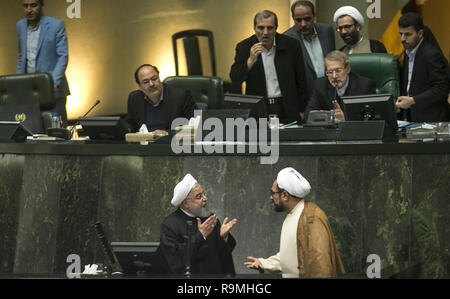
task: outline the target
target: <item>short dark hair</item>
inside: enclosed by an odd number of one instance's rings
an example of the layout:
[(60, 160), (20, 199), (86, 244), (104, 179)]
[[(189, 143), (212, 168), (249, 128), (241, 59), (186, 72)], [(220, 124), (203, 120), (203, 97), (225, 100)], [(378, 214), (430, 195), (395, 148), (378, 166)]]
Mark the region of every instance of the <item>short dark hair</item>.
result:
[(417, 32), (424, 29), (424, 25), (422, 17), (418, 14), (413, 12), (410, 12), (405, 14), (399, 19), (398, 24), (400, 28), (406, 28), (412, 26), (413, 26), (416, 32)]
[(271, 17), (272, 15), (274, 18), (274, 24), (277, 29), (278, 27), (278, 21), (277, 16), (274, 12), (267, 10), (262, 10), (255, 15), (254, 20), (254, 27), (256, 27), (257, 19), (261, 18), (266, 19)]
[(152, 67), (158, 74), (159, 76), (159, 71), (157, 67), (149, 64), (144, 64), (140, 66), (139, 66), (135, 72), (134, 76), (135, 76), (136, 83), (139, 85), (140, 83), (138, 78), (138, 74), (141, 69), (145, 67)]
[(313, 16), (315, 16), (315, 9), (314, 5), (311, 1), (305, 0), (300, 0), (296, 1), (292, 4), (291, 9), (292, 17), (294, 17), (294, 11), (297, 6), (306, 6), (311, 8)]

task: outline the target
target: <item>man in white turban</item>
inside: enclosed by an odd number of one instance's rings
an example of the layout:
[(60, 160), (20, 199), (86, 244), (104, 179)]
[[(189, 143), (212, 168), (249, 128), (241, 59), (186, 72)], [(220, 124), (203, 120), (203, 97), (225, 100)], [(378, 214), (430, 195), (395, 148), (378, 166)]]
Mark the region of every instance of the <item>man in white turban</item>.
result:
[(344, 273), (344, 268), (335, 244), (334, 236), (325, 213), (313, 203), (303, 200), (310, 193), (311, 187), (307, 180), (293, 168), (286, 168), (279, 173), (273, 184), (270, 197), (274, 204), (277, 212), (285, 211), (287, 215), (283, 223), (280, 241), (280, 252), (268, 258), (257, 258), (250, 256), (246, 258), (250, 261), (243, 263), (249, 268), (268, 273), (281, 273), (285, 276), (304, 277), (329, 277)]
[[(189, 272), (193, 274), (234, 274), (235, 272), (232, 256), (232, 251), (236, 245), (236, 241), (230, 233), (230, 231), (236, 223), (236, 219), (229, 221), (227, 216), (221, 226), (217, 215), (210, 213), (207, 207), (207, 203), (208, 199), (201, 185), (193, 178), (191, 174), (187, 174), (182, 181), (178, 183), (174, 189), (174, 194), (170, 204), (178, 208), (175, 212), (166, 217), (161, 225), (160, 234), (160, 250), (164, 256), (171, 274), (183, 274), (187, 272), (187, 266), (190, 266)], [(190, 246), (187, 246), (188, 222), (192, 225), (190, 235)], [(188, 253), (188, 247), (191, 249)]]
[(364, 19), (361, 13), (355, 8), (351, 6), (343, 6), (336, 11), (334, 15), (334, 22), (339, 33), (346, 45), (339, 50), (347, 54), (368, 53), (387, 53), (385, 46), (380, 41), (374, 40), (369, 40), (364, 37), (361, 32), (362, 28), (364, 25)]

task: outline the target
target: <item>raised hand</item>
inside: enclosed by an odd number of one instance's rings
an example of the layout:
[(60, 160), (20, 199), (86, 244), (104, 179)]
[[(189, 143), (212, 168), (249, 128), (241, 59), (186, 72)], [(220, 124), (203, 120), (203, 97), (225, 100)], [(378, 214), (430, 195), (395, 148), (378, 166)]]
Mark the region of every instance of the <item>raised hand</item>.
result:
[(227, 217), (225, 218), (220, 230), (220, 234), (221, 238), (226, 238), (226, 237), (233, 227), (237, 222), (237, 220), (236, 218), (228, 222), (229, 218)]
[(198, 229), (205, 239), (210, 235), (216, 225), (218, 221), (218, 218), (216, 214), (212, 215), (208, 218), (202, 223), (201, 222), (200, 218), (197, 218)]

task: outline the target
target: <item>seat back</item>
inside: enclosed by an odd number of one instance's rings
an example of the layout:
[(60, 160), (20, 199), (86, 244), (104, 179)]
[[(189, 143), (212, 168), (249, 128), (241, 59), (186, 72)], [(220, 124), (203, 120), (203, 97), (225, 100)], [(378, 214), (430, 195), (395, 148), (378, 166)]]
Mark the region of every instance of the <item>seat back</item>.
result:
[(194, 101), (198, 104), (196, 105), (200, 108), (206, 104), (208, 109), (222, 109), (223, 107), (224, 92), (223, 91), (223, 81), (220, 77), (206, 76), (176, 76), (172, 77), (168, 77), (164, 80), (164, 84), (170, 85), (182, 88), (189, 90), (191, 94)]
[(216, 76), (216, 65), (214, 45), (213, 34), (210, 30), (197, 29), (192, 30), (188, 30), (175, 33), (172, 37), (174, 55), (176, 72), (176, 76), (180, 76), (179, 68), (177, 39), (183, 39), (183, 43), (187, 66), (188, 74), (189, 76), (198, 75), (204, 75), (198, 37), (202, 36), (208, 38), (208, 45), (212, 72), (212, 76)]
[(54, 87), (53, 79), (51, 75), (47, 73), (33, 73), (31, 74), (20, 74), (0, 76), (0, 105), (14, 105), (39, 103), (43, 123), (45, 128), (51, 127), (52, 110), (55, 106)]
[(399, 76), (400, 78), (398, 57), (392, 54), (372, 53), (367, 53), (363, 54), (350, 54), (349, 57), (352, 71), (362, 76), (370, 78), (377, 82), (377, 94), (392, 94), (394, 101), (400, 96), (400, 83)]

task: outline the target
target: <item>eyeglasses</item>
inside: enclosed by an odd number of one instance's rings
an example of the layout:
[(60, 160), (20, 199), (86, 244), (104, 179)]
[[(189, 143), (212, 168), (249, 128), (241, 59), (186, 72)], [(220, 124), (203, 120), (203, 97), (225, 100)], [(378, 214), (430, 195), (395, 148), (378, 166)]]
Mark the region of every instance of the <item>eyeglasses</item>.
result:
[(338, 68), (338, 69), (327, 71), (326, 70), (326, 75), (329, 76), (333, 75), (333, 73), (336, 73), (338, 75), (342, 74), (344, 72), (344, 68)]
[(336, 30), (338, 32), (344, 31), (343, 30), (343, 29), (347, 30), (347, 31), (352, 28), (352, 27), (356, 25), (355, 23), (353, 24), (345, 25), (337, 27)]
[(281, 193), (281, 191), (278, 191), (276, 192), (272, 190), (270, 190), (270, 195), (273, 196), (274, 194)]
[(198, 194), (194, 197), (197, 201), (198, 200), (202, 199), (203, 195), (205, 197), (207, 197), (207, 194), (204, 192), (202, 192)]

